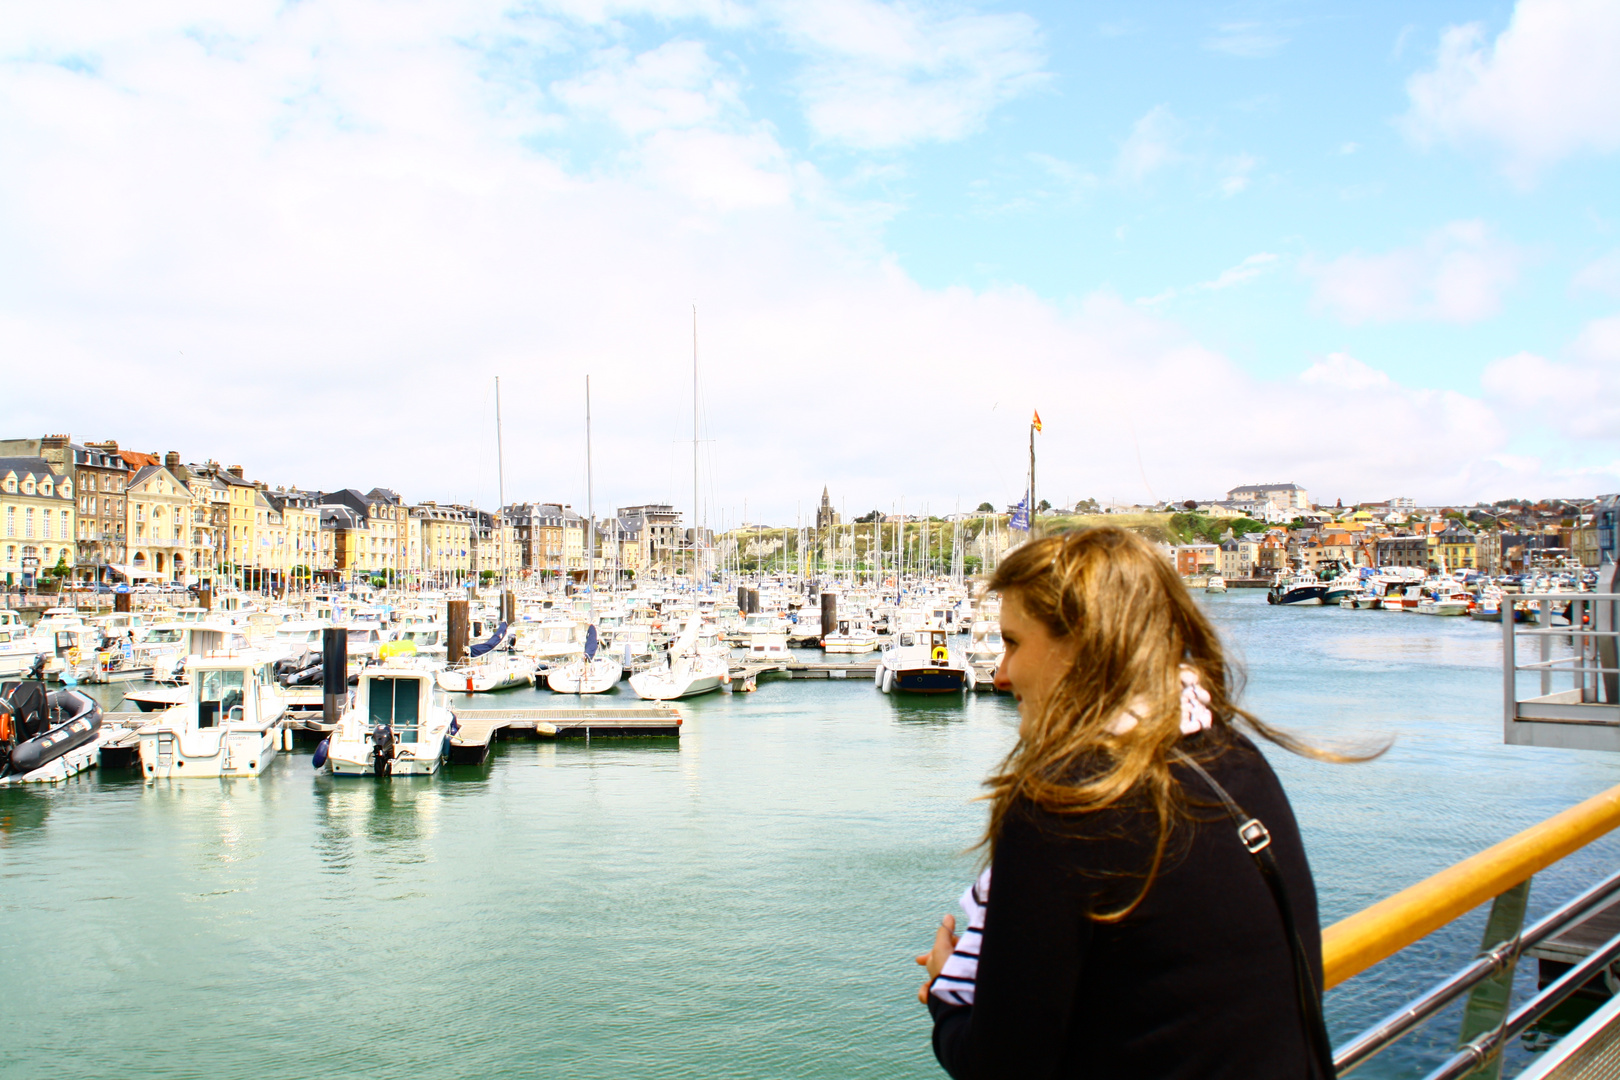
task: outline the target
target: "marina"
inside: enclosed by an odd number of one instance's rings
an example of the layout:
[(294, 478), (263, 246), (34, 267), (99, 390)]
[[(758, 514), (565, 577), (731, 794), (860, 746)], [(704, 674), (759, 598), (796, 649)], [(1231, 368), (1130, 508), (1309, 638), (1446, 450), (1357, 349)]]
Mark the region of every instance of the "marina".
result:
[[(336, 912), (340, 927), (405, 916), (434, 931), (427, 958), (445, 987), (425, 1008), (435, 1024), (463, 1032), (455, 1060), (427, 1061), (358, 1035), (335, 1039), (338, 1050), (371, 1052), (377, 1076), (442, 1075), (504, 1067), (513, 1051), (542, 1055), (535, 1076), (848, 1075), (849, 1066), (896, 1076), (933, 1076), (908, 968), (922, 912), (947, 909), (966, 874), (981, 812), (971, 798), (1017, 724), (1011, 700), (998, 694), (884, 695), (873, 685), (873, 665), (813, 660), (802, 650), (789, 662), (732, 664), (757, 685), (663, 705), (626, 700), (625, 690), (570, 699), (536, 687), (448, 698), (461, 726), (437, 776), (355, 780), (326, 776), (309, 767), (319, 721), (292, 720), (297, 742), (257, 778), (142, 784), (131, 768), (96, 768), (59, 784), (0, 789), (0, 842), (8, 896), (70, 912), (86, 931), (47, 950), (12, 926), (1, 937), (24, 989), (66, 969), (64, 1026), (92, 1014), (116, 1018), (74, 1063), (87, 1076), (160, 1075), (164, 1048), (136, 1002), (149, 997), (201, 1017), (227, 1014), (202, 988), (248, 962), (259, 975), (234, 989), (229, 1016), (252, 1016), (255, 1000), (310, 1020), (343, 1002), (386, 1031), (406, 989), (379, 992), (373, 976), (389, 963), (382, 944), (334, 958), (300, 948), (300, 921), (263, 923), (270, 911)], [(1324, 924), (1336, 921), (1620, 781), (1620, 763), (1607, 753), (1505, 745), (1501, 725), (1502, 627), (1455, 619), (1343, 618), (1338, 611), (1269, 606), (1257, 590), (1234, 590), (1202, 600), (1248, 668), (1248, 701), (1264, 718), (1326, 745), (1362, 745), (1393, 736), (1393, 750), (1371, 766), (1326, 766), (1268, 749), (1295, 803), (1318, 879)], [(1483, 910), (1443, 928), (1327, 996), (1335, 1041), (1346, 1039), (1475, 954)], [(194, 1040), (195, 1061), (217, 1075), (306, 1076), (327, 1051), (288, 1043), (271, 1019), (247, 1021), (242, 1039)], [(1608, 836), (1537, 874), (1526, 908), (1532, 920), (1609, 873), (1620, 847)], [(1443, 1018), (1364, 1064), (1357, 1076), (1416, 1076), (1450, 1052), (1456, 1024)], [(796, 956), (778, 960), (767, 945), (812, 913), (841, 913)], [(731, 1003), (786, 1033), (781, 1040), (737, 1042), (728, 1015), (702, 1003)], [(31, 1077), (33, 1055), (68, 1029), (47, 1024), (0, 1046)], [(178, 905), (207, 915), (200, 937), (180, 947), (163, 916)], [(669, 1002), (649, 1002), (635, 987), (679, 974), (684, 988)], [(498, 1027), (470, 1004), (493, 988), (509, 1003)], [(807, 907), (790, 883), (832, 872), (835, 881)], [(1526, 963), (1515, 994), (1533, 993), (1539, 965)], [(115, 727), (150, 715), (111, 709), (103, 717)], [(181, 947), (187, 974), (155, 958)], [(139, 915), (107, 896), (147, 896)], [(244, 1046), (276, 1044), (270, 1060)], [(121, 687), (92, 687), (108, 704)]]

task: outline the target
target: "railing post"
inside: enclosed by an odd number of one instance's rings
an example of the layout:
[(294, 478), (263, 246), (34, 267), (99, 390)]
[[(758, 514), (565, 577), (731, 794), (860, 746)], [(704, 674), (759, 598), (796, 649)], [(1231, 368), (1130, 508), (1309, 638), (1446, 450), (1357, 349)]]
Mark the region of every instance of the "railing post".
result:
[[(1462, 1020), (1458, 1043), (1459, 1050), (1481, 1036), (1500, 1027), (1508, 1012), (1518, 956), (1515, 952), (1507, 958), (1502, 968), (1471, 991)], [(1493, 902), (1482, 939), (1480, 956), (1515, 938), (1522, 930), (1532, 878), (1527, 879), (1498, 896)], [(1469, 1075), (1483, 1080), (1498, 1080), (1501, 1069), (1500, 1047), (1492, 1059)]]
[(1500, 603), (1499, 612), (1503, 629), (1504, 729), (1504, 743), (1513, 744), (1513, 726), (1517, 718), (1516, 701), (1516, 640), (1514, 630), (1514, 609), (1510, 599), (1505, 593)]

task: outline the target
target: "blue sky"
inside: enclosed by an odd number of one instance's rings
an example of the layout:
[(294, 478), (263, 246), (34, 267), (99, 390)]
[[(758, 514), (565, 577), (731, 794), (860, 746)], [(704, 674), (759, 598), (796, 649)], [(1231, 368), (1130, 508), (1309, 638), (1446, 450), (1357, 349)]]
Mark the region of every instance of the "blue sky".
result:
[(700, 309), (705, 514), (793, 521), (827, 484), (852, 509), (906, 500), (938, 511), (1018, 492), (1030, 409), (1040, 408), (1043, 489), (1056, 500), (1207, 497), (1239, 483), (1292, 479), (1322, 498), (1454, 501), (1524, 494), (1585, 495), (1620, 488), (1620, 205), (1620, 6), (1594, 2), (1159, 5), (597, 0), (209, 5), (178, 0), (154, 5), (33, 5), (0, 31), (0, 349), (12, 387), (5, 425), (239, 461), (271, 484), (394, 486), (410, 497), (494, 501), (492, 376), (503, 377), (510, 496), (583, 503), (583, 375), (593, 374), (598, 504), (690, 498), (691, 304)]

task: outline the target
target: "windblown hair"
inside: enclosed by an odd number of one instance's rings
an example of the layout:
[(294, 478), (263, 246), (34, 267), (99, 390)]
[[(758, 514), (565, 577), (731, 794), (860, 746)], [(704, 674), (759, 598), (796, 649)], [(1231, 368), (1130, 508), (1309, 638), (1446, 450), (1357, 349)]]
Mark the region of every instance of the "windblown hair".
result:
[[(1056, 639), (1068, 639), (1075, 647), (1075, 661), (1053, 687), (1039, 714), (1024, 718), (1018, 742), (986, 783), (991, 810), (985, 841), (992, 854), (1009, 810), (1021, 799), (1054, 814), (1078, 814), (1106, 809), (1126, 801), (1150, 811), (1157, 822), (1157, 839), (1141, 892), (1124, 908), (1091, 916), (1103, 922), (1122, 920), (1141, 902), (1163, 862), (1172, 824), (1188, 805), (1169, 767), (1181, 730), (1181, 666), (1193, 667), (1209, 695), (1214, 737), (1224, 744), (1238, 726), (1298, 754), (1325, 760), (1355, 760), (1318, 750), (1261, 721), (1236, 703), (1240, 676), (1227, 661), (1217, 634), (1168, 560), (1139, 535), (1109, 525), (1030, 541), (1008, 554), (985, 587), (1017, 602)], [(1110, 725), (1129, 711), (1137, 723), (1123, 734), (1110, 731)]]

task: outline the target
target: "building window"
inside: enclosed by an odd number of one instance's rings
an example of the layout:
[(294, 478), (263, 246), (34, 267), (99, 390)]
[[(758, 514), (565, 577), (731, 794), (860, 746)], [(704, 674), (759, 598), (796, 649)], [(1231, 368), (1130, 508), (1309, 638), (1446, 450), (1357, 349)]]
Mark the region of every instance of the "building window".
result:
[(71, 533), (70, 520), (70, 512), (64, 509), (60, 511), (60, 536), (65, 539), (69, 537)]
[(34, 537), (34, 519), (35, 511), (33, 507), (26, 508), (24, 536), (30, 538)]
[(6, 506), (6, 536), (11, 537), (16, 536), (16, 506)]

